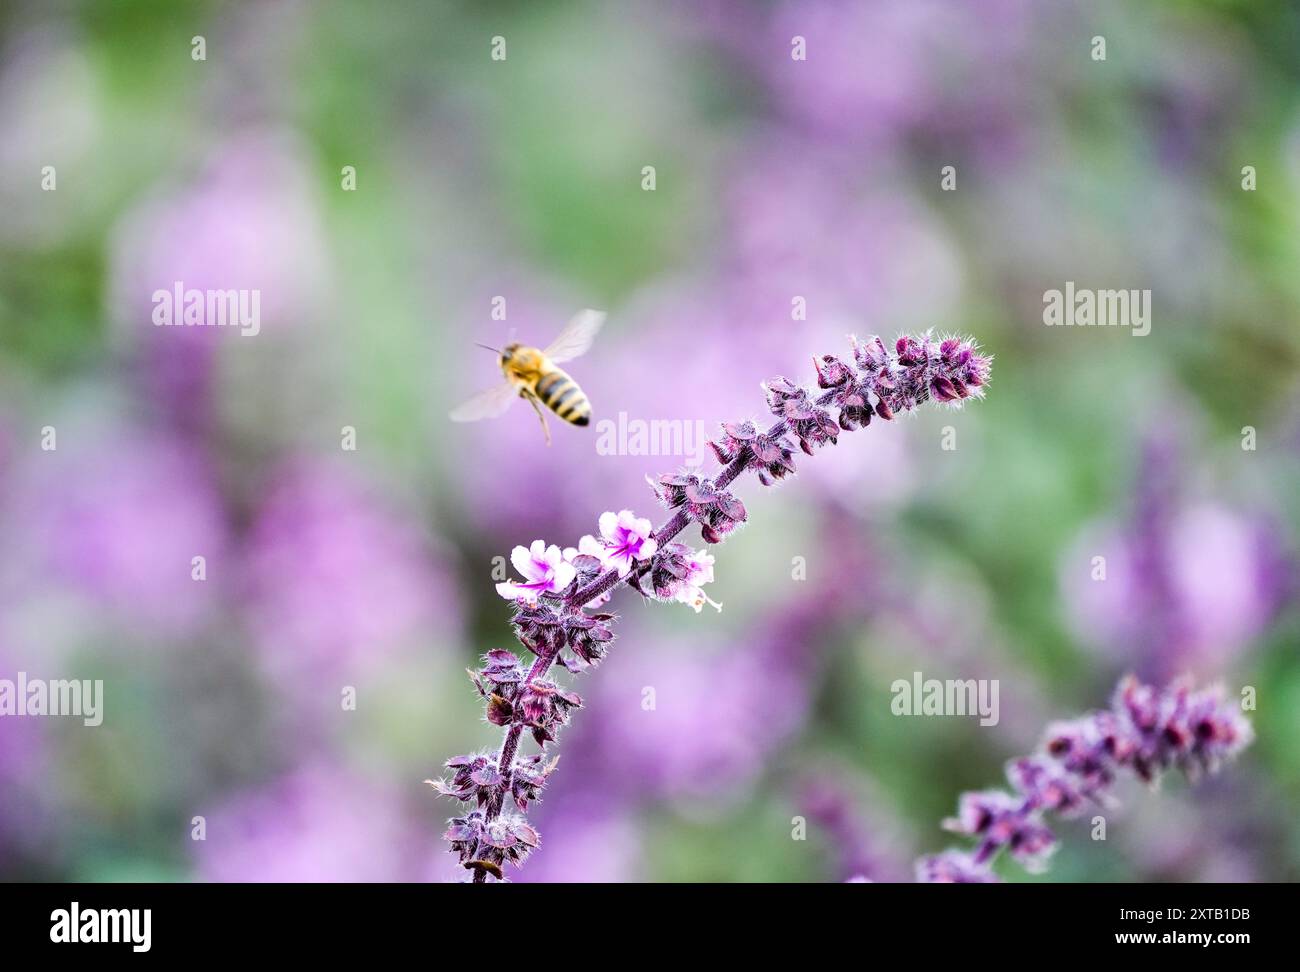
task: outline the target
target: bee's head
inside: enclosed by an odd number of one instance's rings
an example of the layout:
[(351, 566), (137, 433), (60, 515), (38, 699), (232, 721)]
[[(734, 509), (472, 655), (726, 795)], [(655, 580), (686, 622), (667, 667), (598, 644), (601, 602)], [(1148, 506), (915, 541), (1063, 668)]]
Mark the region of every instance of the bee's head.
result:
[(507, 370), (509, 366), (513, 363), (521, 346), (518, 342), (514, 342), (506, 345), (503, 349), (494, 348), (488, 345), (478, 344), (478, 346), (497, 354), (499, 357), (499, 365), (503, 370)]

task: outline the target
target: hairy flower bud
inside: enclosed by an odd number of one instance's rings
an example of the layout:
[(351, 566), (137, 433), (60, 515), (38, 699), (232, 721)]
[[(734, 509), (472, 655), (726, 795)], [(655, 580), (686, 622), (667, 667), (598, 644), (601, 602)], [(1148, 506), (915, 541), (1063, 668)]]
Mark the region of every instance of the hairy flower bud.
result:
[(711, 543), (719, 542), (723, 536), (745, 521), (747, 513), (743, 503), (729, 492), (715, 486), (712, 480), (702, 479), (696, 475), (683, 473), (660, 476), (655, 492), (668, 508), (682, 508), (691, 520), (700, 524), (703, 536)]

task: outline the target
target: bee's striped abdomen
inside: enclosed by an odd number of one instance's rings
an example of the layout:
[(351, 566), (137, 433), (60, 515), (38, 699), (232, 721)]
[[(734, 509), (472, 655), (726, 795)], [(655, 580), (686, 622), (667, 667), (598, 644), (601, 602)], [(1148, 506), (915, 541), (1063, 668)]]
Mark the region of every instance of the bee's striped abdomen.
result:
[(537, 383), (535, 391), (539, 399), (561, 419), (575, 425), (584, 426), (589, 424), (591, 412), (590, 402), (575, 381), (559, 368), (551, 368)]

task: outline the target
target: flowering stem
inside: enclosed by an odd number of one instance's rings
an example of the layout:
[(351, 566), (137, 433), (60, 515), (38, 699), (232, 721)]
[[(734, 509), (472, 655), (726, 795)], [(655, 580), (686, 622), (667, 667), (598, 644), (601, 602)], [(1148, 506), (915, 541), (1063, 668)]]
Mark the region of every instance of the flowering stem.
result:
[[(707, 545), (716, 545), (749, 517), (743, 503), (726, 488), (748, 469), (766, 486), (794, 474), (796, 448), (811, 456), (846, 433), (928, 402), (949, 403), (981, 396), (991, 362), (969, 341), (953, 337), (939, 342), (927, 336), (900, 338), (891, 350), (878, 338), (854, 346), (851, 365), (828, 354), (816, 360), (818, 392), (778, 377), (763, 385), (775, 424), (760, 433), (752, 422), (724, 423), (721, 436), (710, 444), (722, 468), (712, 480), (688, 473), (669, 474), (651, 482), (660, 501), (675, 512), (656, 530), (629, 510), (600, 516), (601, 539), (585, 536), (578, 547), (563, 551), (540, 540), (515, 548), (511, 559), (524, 580), (498, 584), (497, 593), (515, 603), (513, 623), (519, 642), (536, 657), (525, 673), (522, 659), (505, 649), (487, 652), (482, 669), (468, 673), (487, 705), (486, 719), (506, 730), (499, 753), (458, 756), (447, 761), (451, 779), (430, 782), (440, 792), (473, 805), (463, 816), (452, 818), (445, 836), (476, 883), (503, 879), (502, 864), (520, 865), (541, 838), (520, 814), (502, 812), (511, 797), (522, 812), (536, 798), (557, 762), (543, 753), (582, 698), (545, 677), (556, 660), (575, 673), (599, 662), (613, 639), (613, 615), (587, 611), (624, 583), (648, 598), (690, 604), (698, 613), (706, 603), (720, 608), (701, 588), (713, 580), (713, 555), (673, 540), (694, 522)], [(526, 727), (544, 751), (520, 758), (517, 750)]]
[(1013, 858), (1031, 871), (1042, 871), (1057, 842), (1043, 819), (1048, 812), (1067, 817), (1078, 815), (1090, 804), (1106, 804), (1121, 772), (1130, 772), (1149, 783), (1168, 770), (1180, 767), (1191, 779), (1214, 770), (1249, 744), (1253, 736), (1250, 725), (1219, 687), (1198, 690), (1181, 681), (1161, 690), (1129, 676), (1121, 681), (1109, 708), (1072, 721), (1055, 723), (1049, 728), (1038, 753), (1009, 762), (1006, 774), (1014, 792), (991, 790), (963, 793), (956, 816), (943, 823), (946, 830), (978, 838), (974, 851), (949, 850), (917, 861), (917, 877), (924, 882), (965, 883), (998, 881), (992, 865), (1005, 847)]
[[(506, 795), (509, 793), (515, 758), (524, 725), (516, 718), (507, 729), (503, 741), (497, 760), (497, 766), (502, 776), (502, 780), (497, 791), (489, 802), (486, 815), (487, 820), (494, 820), (500, 815)], [(536, 657), (523, 683), (528, 686), (546, 674), (554, 660), (556, 653), (548, 653)], [(473, 883), (486, 883), (487, 871), (480, 867), (474, 871)]]
[[(510, 778), (519, 740), (524, 726), (517, 718), (507, 729), (498, 759), (498, 769), (504, 777), (497, 796), (491, 805), (489, 819), (495, 818), (501, 811), (505, 795), (509, 790)], [(546, 674), (554, 660), (556, 654), (550, 653), (536, 657), (528, 672), (524, 684), (529, 686)]]
[[(491, 820), (500, 815), (511, 774), (520, 736), (523, 728), (520, 723), (516, 722), (510, 726), (505, 735), (498, 759), (498, 765), (502, 773), (504, 784), (490, 802), (487, 811), (487, 819)], [(472, 883), (486, 883), (487, 871), (481, 868), (475, 870)], [(476, 847), (475, 856), (477, 857), (478, 851)]]

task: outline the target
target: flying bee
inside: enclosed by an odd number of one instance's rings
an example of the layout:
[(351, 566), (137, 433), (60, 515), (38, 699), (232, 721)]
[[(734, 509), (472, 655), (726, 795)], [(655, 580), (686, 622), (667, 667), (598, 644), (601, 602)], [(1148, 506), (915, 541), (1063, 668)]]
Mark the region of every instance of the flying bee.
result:
[(577, 426), (588, 426), (591, 416), (590, 402), (577, 383), (557, 364), (580, 357), (590, 348), (605, 319), (605, 313), (585, 309), (573, 317), (553, 343), (543, 350), (512, 342), (502, 349), (486, 348), (499, 354), (499, 364), (506, 379), (504, 383), (481, 392), (452, 411), (449, 416), (453, 421), (466, 422), (496, 417), (504, 413), (518, 396), (528, 400), (538, 415), (549, 447), (551, 440), (543, 405), (563, 420)]

